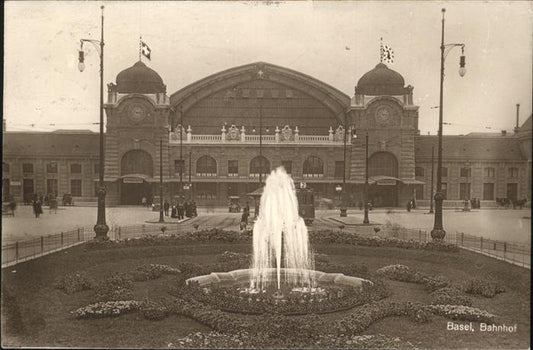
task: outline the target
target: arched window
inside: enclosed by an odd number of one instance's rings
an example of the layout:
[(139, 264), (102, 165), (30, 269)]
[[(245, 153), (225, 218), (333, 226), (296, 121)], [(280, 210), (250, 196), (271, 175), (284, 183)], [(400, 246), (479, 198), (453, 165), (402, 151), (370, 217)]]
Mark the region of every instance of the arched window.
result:
[(373, 154), (370, 158), (368, 162), (368, 170), (369, 176), (381, 175), (385, 176), (398, 177), (398, 164), (395, 156), (388, 152), (378, 152)]
[(268, 159), (263, 156), (257, 156), (251, 160), (249, 169), (249, 173), (251, 177), (259, 177), (259, 174), (262, 173), (262, 176), (267, 176), (270, 172), (270, 163)]
[(153, 163), (152, 158), (148, 152), (141, 150), (130, 150), (123, 155), (121, 162), (121, 175), (134, 174), (142, 174), (147, 175), (151, 177), (153, 176)]
[(216, 161), (213, 157), (206, 155), (199, 158), (196, 163), (196, 172), (197, 176), (216, 176), (217, 174), (217, 166)]
[(318, 157), (314, 156), (310, 156), (304, 161), (303, 168), (303, 177), (323, 177), (324, 169), (323, 163), (321, 159)]

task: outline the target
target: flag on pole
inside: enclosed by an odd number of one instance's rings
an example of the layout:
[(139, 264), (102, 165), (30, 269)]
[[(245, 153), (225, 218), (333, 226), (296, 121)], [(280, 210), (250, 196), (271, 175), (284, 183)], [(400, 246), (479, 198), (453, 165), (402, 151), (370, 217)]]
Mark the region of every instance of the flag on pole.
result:
[(141, 40), (141, 51), (142, 55), (146, 57), (147, 59), (151, 60), (151, 50), (147, 44)]
[(393, 63), (394, 57), (394, 53), (393, 49), (389, 46), (387, 45), (383, 45), (382, 41), (381, 40), (380, 47), (380, 62)]

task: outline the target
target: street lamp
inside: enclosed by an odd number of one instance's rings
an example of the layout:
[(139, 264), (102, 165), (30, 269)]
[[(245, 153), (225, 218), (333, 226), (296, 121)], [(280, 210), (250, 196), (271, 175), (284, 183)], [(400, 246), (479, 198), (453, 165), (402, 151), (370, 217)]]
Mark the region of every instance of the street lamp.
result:
[(180, 165), (179, 171), (180, 187), (179, 189), (180, 201), (181, 199), (183, 188), (183, 180), (182, 182), (183, 174), (184, 163), (183, 158), (183, 111), (182, 106), (179, 107), (180, 117), (180, 124), (179, 128), (180, 136), (180, 154), (179, 167)]
[(368, 211), (369, 213), (368, 202), (368, 150), (368, 132), (366, 132), (365, 143), (365, 177), (364, 198), (364, 215), (363, 224), (369, 224)]
[[(347, 114), (349, 114), (345, 112), (344, 115), (344, 125), (343, 148), (343, 182), (341, 190), (342, 192), (341, 196), (340, 217), (347, 217), (347, 213), (346, 192), (346, 160), (347, 138)], [(337, 189), (338, 191), (338, 186)]]
[(429, 213), (431, 214), (434, 213), (433, 204), (433, 198), (434, 180), (434, 144), (432, 147), (431, 170), (431, 186), (430, 205), (430, 209)]
[(106, 191), (104, 183), (104, 134), (103, 127), (104, 123), (103, 116), (103, 82), (104, 60), (104, 7), (102, 4), (101, 9), (101, 41), (89, 39), (81, 39), (80, 42), (79, 60), (78, 67), (81, 73), (85, 69), (84, 58), (83, 43), (88, 42), (94, 45), (100, 56), (100, 132), (99, 149), (99, 177), (97, 222), (94, 227), (95, 235), (96, 233), (95, 239), (100, 240), (108, 240), (107, 232), (110, 230), (106, 223), (105, 214), (105, 201)]
[(466, 74), (464, 50), (465, 44), (460, 43), (444, 44), (444, 25), (445, 21), (444, 16), (446, 10), (443, 7), (442, 12), (442, 21), (441, 44), (440, 48), (441, 52), (440, 90), (439, 117), (438, 142), (438, 153), (437, 176), (437, 185), (435, 197), (435, 213), (434, 226), (431, 235), (434, 240), (443, 240), (446, 233), (443, 227), (442, 212), (443, 199), (444, 199), (442, 192), (442, 136), (443, 114), (443, 92), (444, 70), (444, 64), (447, 54), (455, 47), (460, 46), (462, 51), (460, 58), (460, 63), (459, 74), (462, 78)]

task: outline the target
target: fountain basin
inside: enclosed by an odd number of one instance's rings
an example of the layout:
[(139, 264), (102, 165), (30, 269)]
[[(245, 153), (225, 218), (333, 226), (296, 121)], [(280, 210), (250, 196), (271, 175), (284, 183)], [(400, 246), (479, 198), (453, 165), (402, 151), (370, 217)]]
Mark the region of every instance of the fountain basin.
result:
[[(252, 277), (253, 269), (240, 269), (228, 272), (213, 272), (208, 275), (193, 277), (186, 280), (187, 285), (188, 283), (195, 282), (202, 287), (216, 283), (216, 284), (233, 285), (241, 285), (249, 283)], [(319, 285), (326, 284), (335, 284), (349, 287), (360, 288), (364, 282), (372, 284), (369, 280), (351, 276), (347, 276), (341, 273), (328, 273), (315, 270), (307, 270), (311, 280)], [(282, 276), (289, 277), (293, 275), (295, 276), (301, 274), (301, 270), (286, 268), (281, 269)], [(276, 268), (270, 268), (266, 270), (270, 281), (275, 281), (277, 272)]]
[(310, 277), (311, 285), (305, 286), (291, 283), (291, 277), (302, 274), (300, 269), (281, 268), (281, 288), (278, 288), (277, 268), (268, 268), (266, 272), (266, 287), (262, 289), (256, 289), (252, 287), (250, 282), (253, 274), (253, 269), (243, 269), (226, 272), (215, 272), (208, 275), (199, 276), (188, 279), (185, 283), (191, 288), (189, 295), (198, 301), (208, 304), (223, 311), (236, 313), (251, 314), (274, 313), (288, 315), (318, 314), (335, 312), (349, 309), (366, 302), (368, 292), (375, 286), (371, 281), (361, 278), (345, 275), (341, 273), (329, 273), (313, 270), (304, 270)]

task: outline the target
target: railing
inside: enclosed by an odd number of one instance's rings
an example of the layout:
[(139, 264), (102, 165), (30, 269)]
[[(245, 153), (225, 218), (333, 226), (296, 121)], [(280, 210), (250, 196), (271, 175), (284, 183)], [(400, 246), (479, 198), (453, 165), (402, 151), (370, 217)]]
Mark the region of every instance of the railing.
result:
[[(40, 257), (94, 239), (94, 233), (92, 228), (82, 228), (23, 241), (14, 242), (2, 246), (2, 267), (12, 266), (18, 263)], [(469, 250), (502, 260), (530, 269), (531, 246), (526, 244), (486, 239), (482, 237), (465, 234), (461, 232), (446, 232), (445, 242)], [(180, 224), (169, 222), (156, 225), (146, 225), (116, 226), (111, 228), (108, 234), (110, 240), (120, 240), (140, 237), (144, 235), (171, 234), (191, 230), (190, 226), (184, 226)], [(432, 239), (429, 231), (393, 227), (384, 230), (385, 235), (407, 240), (412, 240), (420, 242), (430, 242)], [(203, 223), (201, 229), (208, 229), (212, 227)]]
[(13, 243), (9, 243), (2, 246), (2, 267), (9, 266), (38, 257), (69, 247), (85, 242), (93, 238), (93, 234), (86, 234), (86, 229), (81, 227), (74, 230), (61, 232), (56, 234), (49, 235), (23, 241), (17, 241)]
[[(220, 142), (223, 140), (222, 139), (221, 135), (191, 135), (192, 137), (192, 142)], [(186, 140), (183, 141), (186, 142)]]
[[(460, 232), (447, 232), (444, 239), (446, 243), (454, 244), (464, 249), (466, 249), (502, 260), (530, 269), (531, 245), (523, 244), (517, 242), (503, 241), (488, 239), (478, 236), (471, 235)], [(392, 229), (387, 231), (389, 235), (402, 239), (409, 240), (413, 240), (421, 242), (428, 242), (433, 240), (429, 231), (400, 228), (402, 229), (396, 230)]]
[[(328, 136), (314, 135), (300, 135), (299, 138), (300, 141), (305, 142), (333, 142), (331, 141), (330, 141)], [(343, 140), (340, 140), (336, 142), (343, 142)]]
[[(342, 145), (344, 142), (343, 137), (340, 137), (331, 135), (327, 136), (321, 135), (296, 135), (287, 141), (279, 135), (265, 134), (267, 135), (261, 135), (262, 142), (266, 144), (315, 144)], [(203, 143), (225, 143), (229, 144), (236, 143), (259, 143), (260, 136), (256, 134), (239, 134), (235, 140), (223, 139), (221, 134), (204, 135), (198, 134), (185, 134), (182, 142), (187, 144), (194, 143), (202, 144)], [(180, 144), (179, 134), (175, 133), (171, 133), (169, 140), (169, 144)], [(346, 139), (347, 144), (351, 143), (350, 137)]]

